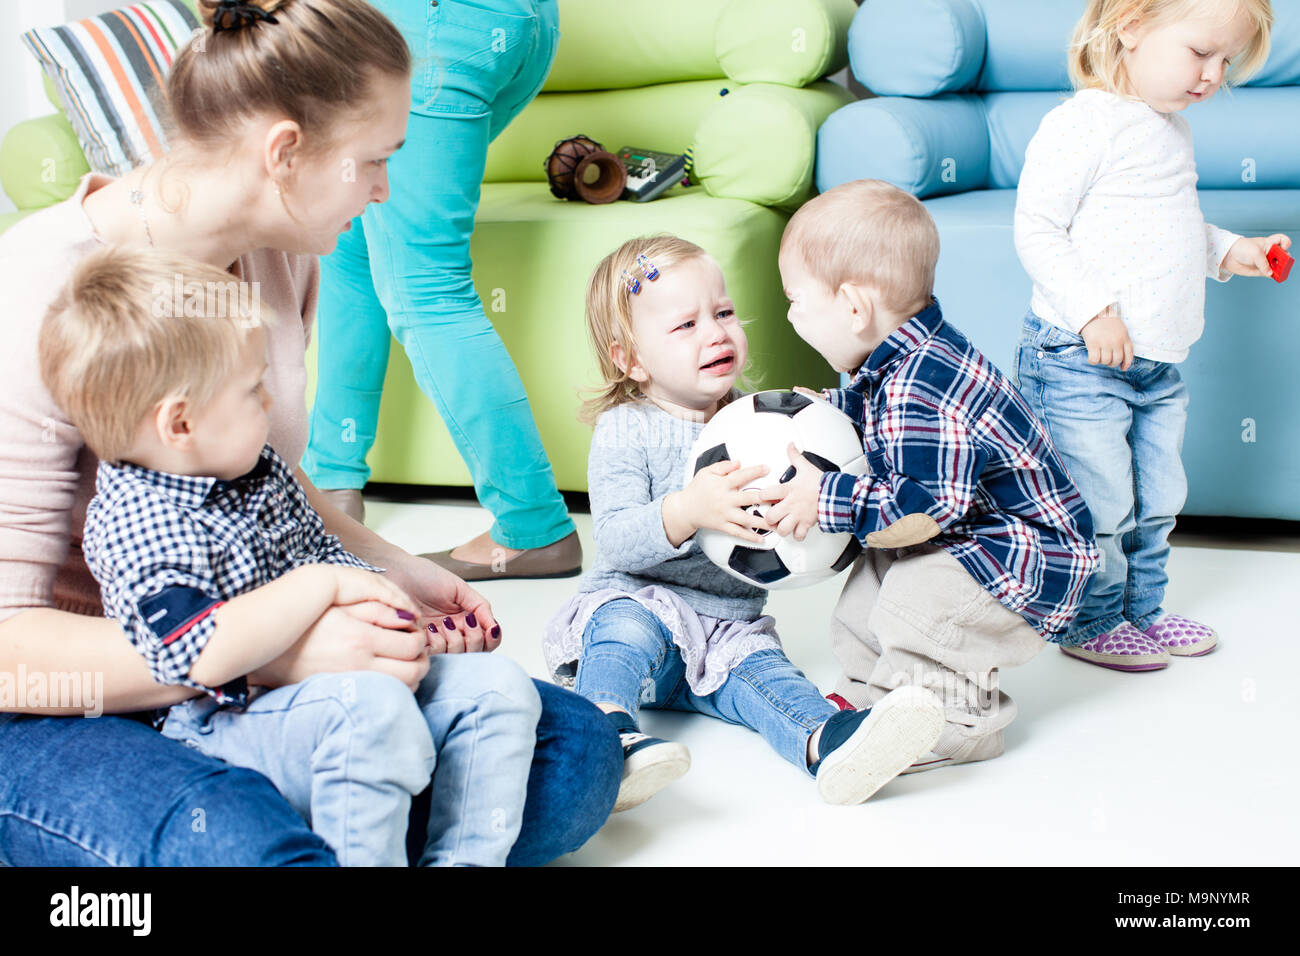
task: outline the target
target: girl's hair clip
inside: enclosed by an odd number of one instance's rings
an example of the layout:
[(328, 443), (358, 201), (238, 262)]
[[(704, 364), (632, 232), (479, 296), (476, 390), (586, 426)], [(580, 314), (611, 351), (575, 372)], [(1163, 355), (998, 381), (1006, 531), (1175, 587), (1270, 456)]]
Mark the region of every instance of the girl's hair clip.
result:
[(639, 293), (641, 289), (640, 279), (625, 269), (622, 273), (622, 277), (629, 293), (635, 295)]
[(648, 281), (655, 281), (659, 276), (659, 271), (655, 266), (643, 253), (637, 256), (636, 262)]

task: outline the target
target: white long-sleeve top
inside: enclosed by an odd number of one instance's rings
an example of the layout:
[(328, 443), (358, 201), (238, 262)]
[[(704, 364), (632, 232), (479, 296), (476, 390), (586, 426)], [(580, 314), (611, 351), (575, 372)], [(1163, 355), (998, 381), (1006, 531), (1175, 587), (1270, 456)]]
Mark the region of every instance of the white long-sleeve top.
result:
[(1219, 267), (1238, 235), (1205, 223), (1197, 197), (1193, 141), (1187, 120), (1179, 114), (1163, 114), (1141, 102), (1097, 89), (1082, 90), (1046, 115), (1029, 145), (1019, 185), (1014, 224), (1016, 250), (1033, 283), (1032, 309), (1039, 317), (1076, 333), (1103, 309), (1115, 303), (1132, 339), (1136, 356), (1163, 362), (1181, 362), (1204, 329), (1205, 276), (1224, 281), (1231, 277)]

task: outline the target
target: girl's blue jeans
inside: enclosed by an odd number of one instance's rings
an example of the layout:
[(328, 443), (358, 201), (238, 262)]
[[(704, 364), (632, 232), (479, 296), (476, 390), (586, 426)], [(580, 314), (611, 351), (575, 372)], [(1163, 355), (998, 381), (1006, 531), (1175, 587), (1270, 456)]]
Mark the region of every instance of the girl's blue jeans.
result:
[(838, 710), (779, 650), (761, 650), (744, 658), (718, 690), (703, 696), (693, 693), (686, 679), (684, 663), (670, 632), (656, 615), (631, 598), (607, 602), (595, 611), (586, 628), (574, 691), (593, 702), (613, 704), (636, 718), (640, 707), (701, 713), (755, 730), (784, 758), (807, 772), (807, 746), (810, 735)]
[[(335, 866), (336, 856), (262, 774), (231, 765), (169, 740), (144, 723), (125, 717), (53, 717), (0, 713), (0, 864), (30, 866)], [(617, 795), (623, 762), (617, 736), (608, 720), (585, 699), (548, 683), (533, 681), (542, 705), (519, 837), (510, 853), (507, 865), (539, 865), (580, 847), (605, 821)], [(417, 861), (426, 844), (431, 788), (414, 800), (408, 832), (408, 859)]]
[(548, 73), (558, 39), (556, 0), (442, 0), (372, 0), (401, 30), (413, 53), (412, 107), (404, 146), (388, 160), (390, 198), (370, 206), (340, 237), (335, 251), (322, 259), (317, 331), (319, 375), (303, 469), (320, 488), (362, 488), (370, 475), (365, 459), (375, 438), (392, 333), (404, 348), (419, 386), (434, 403), (471, 474), (479, 501), (496, 518), (490, 536), (505, 547), (524, 549), (552, 544), (574, 530), (545, 452), (518, 372), (483, 308), (471, 278), (470, 245), (489, 143), (536, 94)]
[(1042, 320), (1030, 311), (1025, 320), (1016, 359), (1016, 383), (1033, 411), (1046, 423), (1055, 447), (1091, 511), (1101, 563), (1080, 611), (1061, 643), (1076, 646), (1127, 621), (1144, 631), (1163, 613), (1162, 603), (1167, 582), (1168, 536), (1187, 497), (1187, 482), (1181, 459), (1188, 395), (1175, 364), (1136, 358), (1129, 370), (1089, 364), (1083, 337)]

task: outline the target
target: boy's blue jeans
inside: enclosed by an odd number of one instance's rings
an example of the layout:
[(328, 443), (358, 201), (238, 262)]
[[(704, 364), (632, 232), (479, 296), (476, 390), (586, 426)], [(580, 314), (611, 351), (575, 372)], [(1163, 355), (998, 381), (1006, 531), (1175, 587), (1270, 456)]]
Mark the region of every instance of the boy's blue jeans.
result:
[[(310, 417), (309, 443), (302, 467), (318, 488), (362, 488), (370, 475), (365, 459), (375, 437), (392, 334), (404, 348), (419, 386), (434, 403), (471, 474), (479, 502), (493, 514), (492, 539), (509, 548), (528, 549), (552, 544), (574, 530), (545, 452), (519, 374), (485, 311), (471, 279), (470, 245), (489, 143), (535, 95), (545, 81), (558, 40), (556, 0), (442, 0), (371, 0), (403, 33), (413, 54), (412, 104), (405, 145), (388, 160), (390, 195), (386, 202), (369, 206), (339, 238), (335, 252), (322, 258), (317, 333), (319, 338), (318, 385)], [(533, 315), (527, 320), (543, 323), (554, 317)]]
[(266, 692), (241, 711), (219, 710), (208, 696), (172, 708), (162, 732), (212, 756), (263, 773), (333, 849), (344, 866), (406, 866), (406, 835), (411, 798), (433, 782), (423, 865), (503, 866), (519, 833), (541, 702), (530, 678), (510, 659), (483, 653), (434, 656), (429, 672), (414, 695), (394, 677), (374, 672), (318, 674), (302, 682)]
[(1188, 394), (1175, 365), (1136, 358), (1128, 371), (1089, 363), (1083, 337), (1043, 321), (1031, 312), (1026, 317), (1016, 359), (1016, 382), (1031, 408), (1048, 427), (1054, 445), (1089, 507), (1102, 560), (1080, 611), (1061, 643), (1079, 645), (1127, 620), (1143, 631), (1163, 613), (1162, 603), (1167, 582), (1168, 537), (1185, 502), (1188, 488), (1181, 458)]
[(685, 676), (684, 663), (670, 633), (657, 616), (632, 599), (618, 599), (598, 607), (587, 625), (574, 691), (592, 702), (614, 704), (636, 719), (639, 707), (698, 712), (755, 730), (784, 758), (807, 772), (807, 744), (812, 732), (839, 710), (778, 650), (761, 650), (743, 659), (717, 691), (702, 697), (691, 691)]

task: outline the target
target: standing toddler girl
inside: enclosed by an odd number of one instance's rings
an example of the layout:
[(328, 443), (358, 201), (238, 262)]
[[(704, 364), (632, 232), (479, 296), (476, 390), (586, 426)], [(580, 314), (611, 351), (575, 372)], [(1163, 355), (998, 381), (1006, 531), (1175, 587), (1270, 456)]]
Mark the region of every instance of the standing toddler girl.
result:
[(1015, 213), (1016, 249), (1034, 285), (1017, 358), (1017, 382), (1033, 410), (1047, 423), (1054, 443), (1091, 510), (1102, 563), (1082, 608), (1061, 645), (1065, 654), (1118, 670), (1149, 670), (1167, 667), (1171, 655), (1195, 656), (1212, 651), (1218, 637), (1210, 627), (1163, 609), (1169, 536), (1188, 489), (1180, 457), (1188, 396), (1177, 369), (1204, 327), (1205, 277), (1268, 276), (1267, 250), (1276, 242), (1289, 249), (1288, 237), (1244, 238), (1205, 223), (1198, 203), (1192, 134), (1180, 110), (1214, 96), (1232, 63), (1237, 82), (1256, 70), (1267, 58), (1272, 12), (1266, 0), (1091, 0), (1075, 34), (1069, 66), (1078, 93), (1046, 116), (1027, 150)]

